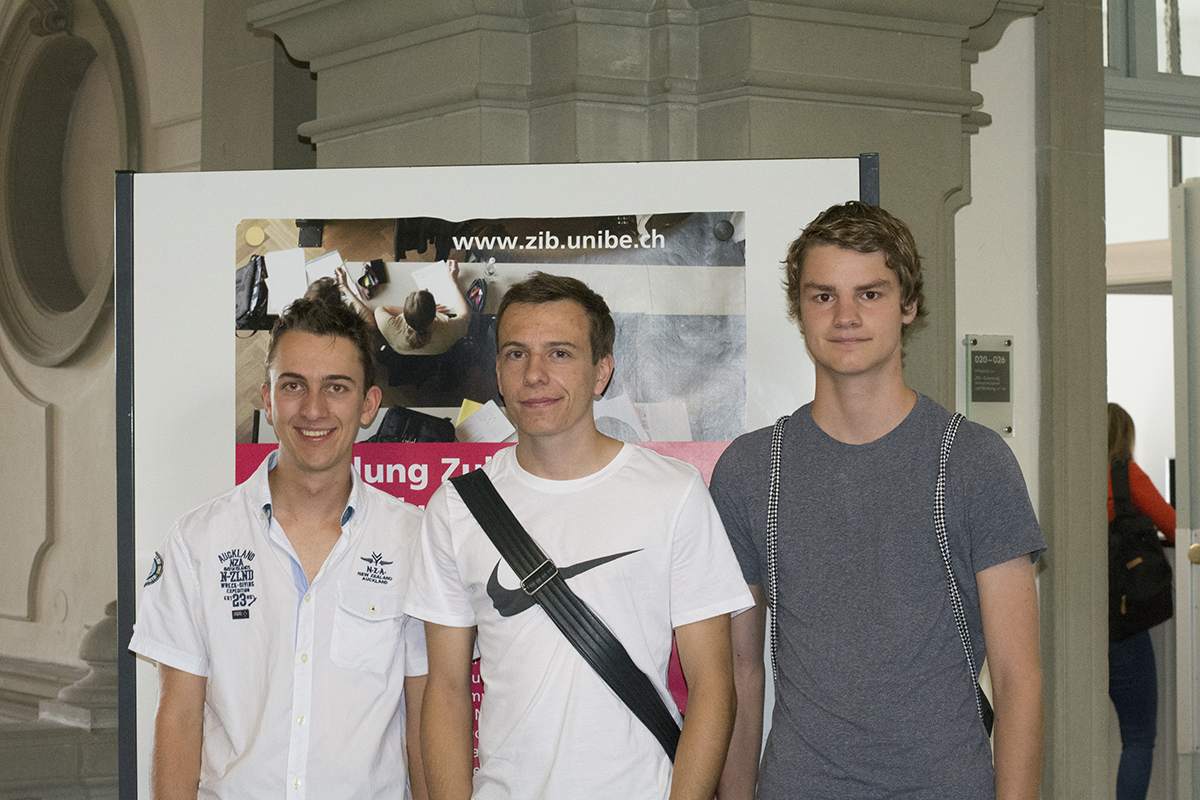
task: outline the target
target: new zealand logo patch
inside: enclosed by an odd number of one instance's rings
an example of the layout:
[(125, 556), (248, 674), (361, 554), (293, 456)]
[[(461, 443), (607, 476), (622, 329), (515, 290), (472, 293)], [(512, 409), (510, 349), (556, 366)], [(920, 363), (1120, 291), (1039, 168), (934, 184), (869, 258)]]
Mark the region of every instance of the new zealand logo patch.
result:
[(164, 563), (161, 555), (156, 552), (154, 557), (151, 571), (144, 583), (144, 587), (148, 587), (158, 581), (162, 576), (164, 567)]
[(240, 549), (236, 548), (219, 553), (220, 571), (219, 577), (220, 586), (224, 593), (223, 599), (231, 603), (232, 619), (249, 619), (249, 608), (257, 599), (251, 591), (254, 587), (254, 571), (251, 565), (255, 557), (254, 552), (248, 549)]
[(392, 576), (388, 575), (384, 567), (391, 565), (394, 562), (383, 560), (383, 554), (372, 552), (371, 557), (360, 557), (360, 559), (367, 564), (364, 570), (359, 571), (357, 574), (363, 581), (368, 582), (385, 585), (389, 583), (393, 580)]

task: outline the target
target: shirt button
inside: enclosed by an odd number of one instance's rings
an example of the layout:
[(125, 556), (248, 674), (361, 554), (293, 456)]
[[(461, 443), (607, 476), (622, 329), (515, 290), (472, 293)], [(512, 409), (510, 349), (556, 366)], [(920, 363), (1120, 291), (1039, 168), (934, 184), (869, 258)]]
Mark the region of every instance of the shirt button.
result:
[(305, 721), (305, 716), (301, 714), (298, 718), (297, 722), (299, 725), (303, 725)]
[(295, 778), (292, 783), (293, 787), (297, 789), (300, 788), (301, 782), (299, 778)]
[(307, 593), (304, 597), (305, 602), (311, 602), (311, 593)]
[(303, 653), (305, 654), (301, 654), (300, 660), (304, 663), (308, 663), (309, 657), (307, 653)]
[(371, 613), (377, 613), (378, 610), (376, 604), (371, 604), (373, 605), (370, 605), (369, 609)]

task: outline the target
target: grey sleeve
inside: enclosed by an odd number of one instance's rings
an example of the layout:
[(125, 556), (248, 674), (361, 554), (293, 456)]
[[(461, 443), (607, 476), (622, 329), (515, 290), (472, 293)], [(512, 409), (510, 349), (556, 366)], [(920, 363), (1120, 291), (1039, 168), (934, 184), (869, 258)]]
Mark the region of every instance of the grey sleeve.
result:
[(1024, 555), (1035, 561), (1047, 547), (1033, 509), (1023, 475), (1012, 451), (998, 434), (979, 425), (967, 424), (960, 433), (961, 443), (956, 441), (948, 467), (948, 478), (954, 485), (955, 496), (965, 501), (957, 511), (969, 540), (971, 569), (975, 573)]
[(766, 503), (768, 490), (770, 429), (765, 429), (766, 437), (762, 436), (763, 431), (756, 431), (742, 436), (729, 445), (714, 467), (710, 487), (710, 491), (747, 584), (762, 585), (765, 580), (765, 552), (761, 552), (765, 544)]

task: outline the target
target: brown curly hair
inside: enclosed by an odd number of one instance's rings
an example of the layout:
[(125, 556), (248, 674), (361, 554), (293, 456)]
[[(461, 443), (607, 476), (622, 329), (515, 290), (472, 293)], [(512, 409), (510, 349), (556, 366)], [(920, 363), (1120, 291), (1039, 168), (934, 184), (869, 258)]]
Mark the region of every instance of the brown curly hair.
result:
[[(831, 244), (861, 253), (883, 252), (887, 268), (895, 272), (899, 283), (901, 308), (907, 309), (915, 304), (917, 319), (926, 314), (921, 263), (914, 238), (906, 224), (883, 209), (858, 201), (850, 201), (829, 208), (819, 214), (790, 245), (784, 262), (785, 272), (784, 282), (790, 319), (799, 321), (802, 292), (802, 274), (805, 257), (812, 246), (823, 244)], [(903, 333), (907, 334), (909, 324), (904, 324)]]

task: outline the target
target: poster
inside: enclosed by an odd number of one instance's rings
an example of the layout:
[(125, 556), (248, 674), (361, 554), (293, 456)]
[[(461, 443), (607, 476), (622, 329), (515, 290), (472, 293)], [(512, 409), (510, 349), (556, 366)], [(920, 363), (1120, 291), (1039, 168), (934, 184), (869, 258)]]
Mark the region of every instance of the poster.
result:
[[(121, 635), (126, 643), (140, 591), (157, 549), (176, 517), (236, 485), (242, 448), (252, 460), (271, 446), (260, 423), (257, 444), (240, 392), (258, 393), (262, 360), (252, 367), (257, 378), (238, 379), (240, 337), (263, 336), (234, 328), (236, 271), (250, 261), (244, 235), (259, 226), (273, 250), (303, 249), (299, 221), (390, 221), (381, 256), (399, 292), (415, 285), (410, 266), (428, 267), (453, 256), (460, 264), (460, 288), (493, 267), (484, 314), (493, 313), (506, 279), (533, 268), (579, 271), (629, 323), (682, 310), (706, 325), (717, 319), (728, 350), (708, 355), (684, 369), (687, 385), (658, 395), (632, 383), (644, 348), (617, 358), (617, 370), (635, 413), (613, 419), (642, 421), (638, 405), (667, 403), (667, 429), (651, 420), (642, 443), (711, 468), (712, 454), (744, 429), (760, 427), (812, 398), (813, 374), (801, 337), (786, 316), (779, 266), (788, 244), (822, 208), (859, 196), (859, 158), (848, 159), (489, 166), (134, 175), (130, 181), (129, 220), (118, 219), (118, 438), (129, 457), (118, 465), (118, 507), (131, 509), (119, 522)], [(418, 504), (451, 471), (479, 463), (504, 442), (474, 442), (360, 445), (364, 477)], [(121, 664), (122, 775), (136, 775), (139, 795), (146, 798), (158, 679), (153, 665), (126, 657)], [(474, 241), (439, 255), (436, 242), (401, 260), (395, 254), (395, 220), (534, 221), (511, 245)], [(639, 237), (657, 229), (670, 241), (672, 226), (653, 220), (674, 215), (728, 222), (738, 233), (730, 237), (742, 256), (659, 264)], [(441, 394), (420, 383), (412, 407), (457, 421), (463, 400), (495, 399), (463, 389), (462, 375), (455, 391)], [(616, 246), (571, 248), (589, 231), (555, 229), (558, 223), (584, 224), (617, 237)], [(274, 221), (286, 221), (296, 242), (276, 248)], [(294, 287), (302, 291), (315, 250), (301, 258)], [(346, 248), (347, 261), (358, 270), (369, 259)], [(688, 442), (683, 433), (679, 403), (686, 411)], [(129, 245), (122, 244), (121, 224), (130, 226)]]
[[(322, 282), (338, 287), (344, 303), (362, 315), (372, 332), (382, 407), (372, 426), (359, 433), (354, 466), (365, 482), (421, 506), (443, 480), (479, 465), (500, 446), (516, 441), (495, 378), (496, 337), (495, 314), (508, 287), (537, 271), (580, 278), (607, 299), (617, 327), (614, 357), (618, 367), (608, 391), (594, 406), (599, 430), (624, 442), (646, 443), (710, 469), (721, 446), (745, 430), (745, 215), (741, 210), (665, 212), (588, 217), (443, 219), (428, 216), (368, 219), (244, 219), (236, 226), (234, 291), (236, 481), (247, 479), (277, 440), (262, 416), (261, 383), (271, 324), (285, 306)], [(407, 321), (420, 315), (420, 301), (439, 310), (418, 329)]]

